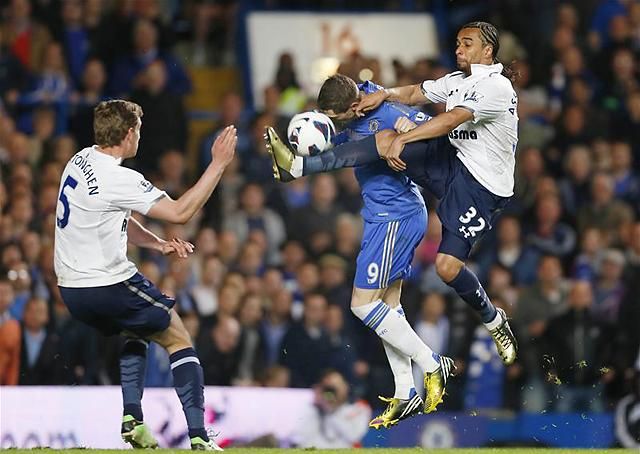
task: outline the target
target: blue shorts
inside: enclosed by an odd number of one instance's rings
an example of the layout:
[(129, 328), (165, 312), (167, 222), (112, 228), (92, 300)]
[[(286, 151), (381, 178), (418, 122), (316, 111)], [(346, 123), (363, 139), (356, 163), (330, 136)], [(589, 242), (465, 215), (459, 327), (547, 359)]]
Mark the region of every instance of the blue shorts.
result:
[(63, 300), (73, 317), (97, 329), (106, 335), (112, 335), (127, 331), (135, 334), (140, 337), (145, 337), (158, 332), (164, 331), (170, 324), (170, 310), (175, 304), (175, 300), (165, 295), (139, 272), (127, 280), (110, 286), (81, 288), (59, 287)]
[(405, 279), (410, 273), (415, 250), (421, 241), (426, 231), (427, 225), (427, 210), (422, 210), (413, 215), (400, 220), (379, 223), (365, 222), (361, 249), (356, 262), (356, 272), (354, 282), (355, 287), (365, 289), (372, 289), (387, 288), (390, 284), (399, 279)]
[(450, 142), (447, 136), (406, 145), (401, 157), (407, 164), (407, 175), (416, 183), (429, 190), (440, 202), (436, 211), (442, 224), (442, 240), (438, 251), (453, 256), (465, 262), (475, 243), (490, 229), (497, 215), (509, 201), (509, 197), (503, 197), (493, 194), (478, 182), (456, 156), (457, 152)]

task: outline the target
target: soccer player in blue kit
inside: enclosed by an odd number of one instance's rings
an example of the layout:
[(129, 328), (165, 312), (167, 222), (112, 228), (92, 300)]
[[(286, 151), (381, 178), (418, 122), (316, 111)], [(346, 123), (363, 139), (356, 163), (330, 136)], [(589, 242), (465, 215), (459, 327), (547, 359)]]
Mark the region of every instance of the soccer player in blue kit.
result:
[[(515, 157), (518, 134), (517, 97), (508, 74), (496, 59), (499, 48), (498, 29), (486, 22), (471, 22), (459, 30), (456, 42), (456, 62), (459, 70), (436, 80), (428, 80), (420, 84), (377, 91), (364, 96), (355, 108), (356, 114), (376, 110), (383, 102), (390, 101), (411, 105), (429, 102), (446, 103), (446, 112), (402, 134), (387, 130), (377, 132), (375, 136), (337, 146), (316, 156), (303, 158), (294, 155), (280, 139), (272, 128), (266, 128), (266, 142), (273, 159), (274, 177), (284, 182), (306, 175), (376, 162), (382, 157), (393, 170), (404, 170), (411, 180), (428, 189), (440, 202), (437, 212), (443, 225), (443, 234), (435, 264), (438, 276), (475, 310), (490, 333), (503, 362), (508, 365), (513, 363), (517, 355), (517, 343), (503, 310), (494, 306), (476, 276), (465, 264), (473, 246), (487, 230), (513, 194)], [(375, 302), (354, 310), (355, 315), (364, 320), (377, 314)], [(396, 328), (378, 328), (376, 332), (395, 347)], [(444, 380), (435, 380), (426, 387), (444, 388)]]
[[(396, 394), (391, 398), (382, 398), (387, 404), (386, 409), (369, 423), (373, 428), (388, 427), (417, 413), (433, 411), (441, 400), (445, 382), (453, 368), (453, 360), (434, 353), (417, 335), (407, 321), (400, 302), (402, 281), (409, 275), (415, 249), (423, 238), (427, 225), (427, 210), (419, 189), (403, 172), (396, 172), (381, 160), (354, 168), (360, 186), (364, 204), (361, 214), (365, 222), (361, 250), (358, 256), (351, 306), (353, 312), (369, 327), (379, 333), (394, 377)], [(335, 145), (360, 139), (386, 129), (408, 130), (429, 119), (424, 113), (400, 103), (385, 102), (362, 117), (356, 117), (355, 109), (363, 96), (383, 89), (370, 81), (358, 85), (348, 77), (338, 74), (325, 81), (318, 95), (318, 107), (339, 125), (344, 124), (343, 131), (333, 139)], [(425, 402), (416, 391), (413, 380), (411, 363), (413, 359), (425, 373)], [(432, 386), (437, 382), (443, 386)]]

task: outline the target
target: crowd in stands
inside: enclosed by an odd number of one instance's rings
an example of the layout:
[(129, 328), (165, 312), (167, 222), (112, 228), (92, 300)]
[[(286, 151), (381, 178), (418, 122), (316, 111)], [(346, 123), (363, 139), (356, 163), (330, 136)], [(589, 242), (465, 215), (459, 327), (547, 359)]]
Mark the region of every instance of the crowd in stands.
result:
[[(195, 253), (187, 260), (130, 247), (129, 251), (142, 273), (172, 297), (197, 347), (207, 385), (235, 386), (310, 387), (329, 368), (337, 370), (349, 381), (353, 395), (377, 405), (375, 396), (393, 393), (393, 379), (380, 342), (349, 311), (352, 282), (361, 233), (359, 188), (351, 169), (300, 179), (286, 185), (274, 183), (262, 136), (265, 124), (286, 128), (289, 117), (282, 94), (292, 90), (305, 95), (300, 111), (313, 106), (313, 94), (298, 85), (289, 54), (282, 56), (271, 86), (264, 88), (265, 109), (255, 112), (240, 93), (228, 92), (220, 103), (217, 126), (201, 139), (199, 153), (186, 154), (190, 121), (183, 97), (192, 90), (189, 67), (238, 64), (234, 46), (238, 2), (231, 1), (81, 0), (48, 1), (0, 0), (0, 384), (39, 385), (99, 385), (119, 383), (118, 361), (121, 339), (105, 338), (70, 317), (57, 288), (53, 265), (53, 239), (60, 175), (67, 161), (81, 148), (92, 145), (92, 109), (102, 100), (121, 96), (141, 104), (144, 113), (139, 155), (131, 164), (174, 198), (182, 194), (210, 158), (209, 147), (220, 129), (235, 123), (239, 137), (236, 157), (198, 218), (185, 226), (158, 224), (139, 216), (140, 221), (163, 237), (188, 239), (195, 244)], [(509, 9), (539, 2), (496, 2), (487, 18), (503, 29), (502, 62), (515, 61), (520, 124), (515, 195), (493, 229), (474, 252), (471, 262), (494, 302), (507, 311), (520, 344), (519, 360), (510, 367), (503, 366), (486, 331), (466, 306), (435, 274), (434, 262), (441, 234), (435, 203), (427, 193), (430, 227), (416, 254), (412, 276), (406, 281), (401, 302), (415, 330), (433, 349), (456, 359), (460, 377), (452, 380), (445, 406), (450, 409), (505, 408), (532, 411), (604, 411), (631, 389), (640, 365), (640, 2), (626, 0), (543, 2), (535, 35)], [(410, 65), (395, 62), (395, 80), (379, 80), (375, 56), (355, 55), (339, 69), (357, 80), (362, 67), (373, 68), (373, 79), (392, 87), (437, 78), (453, 70), (445, 56), (451, 45), (443, 43), (443, 61), (422, 59)], [(166, 352), (152, 344), (148, 355), (147, 386), (171, 386), (171, 373)], [(458, 2), (462, 11), (473, 10), (479, 2)], [(266, 2), (266, 7), (286, 7), (288, 2)], [(437, 114), (443, 106), (424, 106), (429, 113)]]

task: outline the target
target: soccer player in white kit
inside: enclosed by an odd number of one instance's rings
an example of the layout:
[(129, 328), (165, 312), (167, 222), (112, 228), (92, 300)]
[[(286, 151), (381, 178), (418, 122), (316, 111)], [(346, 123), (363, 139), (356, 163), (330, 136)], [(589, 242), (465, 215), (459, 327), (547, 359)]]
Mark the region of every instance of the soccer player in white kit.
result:
[[(510, 79), (503, 74), (510, 75), (496, 59), (499, 47), (498, 30), (488, 22), (473, 22), (463, 26), (457, 35), (456, 57), (459, 70), (434, 81), (426, 81), (420, 84), (383, 90), (364, 96), (355, 110), (359, 114), (376, 109), (386, 100), (412, 105), (428, 102), (447, 103), (445, 112), (401, 135), (389, 130), (379, 132), (373, 137), (340, 145), (313, 157), (295, 156), (279, 138), (272, 128), (267, 128), (265, 138), (272, 157), (275, 178), (283, 182), (314, 173), (367, 164), (383, 157), (394, 170), (403, 171), (416, 183), (430, 190), (440, 201), (437, 211), (443, 226), (442, 238), (435, 264), (437, 273), (466, 302), (476, 311), (494, 339), (499, 354), (505, 364), (513, 364), (517, 354), (517, 343), (502, 309), (494, 307), (474, 273), (464, 265), (475, 242), (490, 228), (495, 217), (513, 195), (515, 156), (517, 141), (517, 97)], [(411, 357), (412, 348), (403, 332), (408, 329), (406, 322), (395, 317), (393, 311), (386, 311), (388, 320), (379, 324), (376, 333), (393, 347)], [(437, 395), (443, 395), (447, 377), (452, 371), (441, 368), (433, 374), (425, 373), (425, 389)], [(353, 313), (365, 320), (377, 306), (376, 302)]]
[(68, 161), (61, 178), (55, 235), (55, 269), (62, 298), (74, 317), (96, 328), (107, 335), (122, 334), (127, 338), (120, 360), (120, 369), (124, 408), (121, 434), (124, 440), (136, 448), (154, 448), (159, 445), (143, 422), (141, 400), (143, 392), (148, 342), (153, 341), (165, 348), (169, 354), (176, 392), (180, 398), (188, 425), (191, 448), (195, 450), (221, 450), (214, 441), (209, 439), (204, 423), (203, 372), (189, 335), (173, 307), (176, 301), (163, 294), (141, 274), (126, 255), (128, 243), (184, 258), (193, 252), (193, 245), (180, 239), (162, 240), (131, 217), (132, 210), (153, 218), (174, 223), (186, 223), (208, 200), (227, 166), (233, 158), (237, 141), (236, 130), (233, 126), (226, 127), (211, 147), (212, 161), (195, 185), (174, 201), (163, 191), (155, 187), (137, 171), (121, 166), (121, 161), (136, 156), (140, 134), (142, 110), (138, 104), (121, 100), (101, 102), (94, 110), (94, 131), (96, 145), (81, 150)]

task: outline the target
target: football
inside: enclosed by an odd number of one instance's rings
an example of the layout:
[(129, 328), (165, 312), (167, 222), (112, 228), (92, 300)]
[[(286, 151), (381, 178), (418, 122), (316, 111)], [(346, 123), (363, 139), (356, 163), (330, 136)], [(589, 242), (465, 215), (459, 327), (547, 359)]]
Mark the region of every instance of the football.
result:
[(322, 152), (331, 147), (331, 141), (335, 135), (335, 128), (330, 118), (325, 114), (318, 112), (311, 111), (297, 114), (290, 121), (287, 131), (287, 135), (289, 142), (297, 154), (301, 156), (313, 156)]

